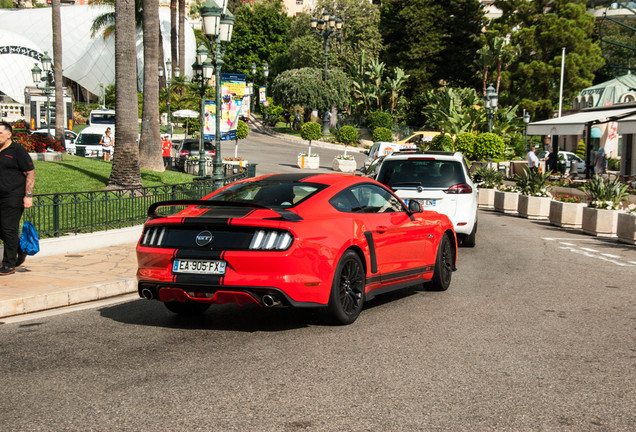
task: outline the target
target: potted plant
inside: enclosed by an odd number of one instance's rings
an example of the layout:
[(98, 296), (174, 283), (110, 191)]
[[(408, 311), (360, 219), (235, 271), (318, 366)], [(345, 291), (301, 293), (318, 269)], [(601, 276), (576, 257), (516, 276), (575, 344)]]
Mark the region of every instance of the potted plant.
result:
[(247, 124), (247, 123), (242, 120), (239, 120), (237, 124), (236, 132), (235, 147), (234, 158), (238, 158), (238, 144), (239, 140), (244, 140), (242, 139), (248, 138), (247, 137), (249, 133), (249, 128)]
[(516, 215), (518, 212), (518, 205), (519, 195), (517, 188), (514, 186), (502, 186), (495, 191), (495, 197), (494, 204), (495, 210), (503, 213)]
[(636, 245), (636, 204), (632, 204), (627, 208), (627, 212), (618, 214), (617, 225), (617, 235), (620, 242)]
[(321, 126), (316, 122), (307, 122), (302, 125), (300, 133), (303, 139), (309, 141), (308, 153), (300, 153), (298, 156), (298, 167), (303, 168), (315, 169), (319, 168), (319, 155), (311, 153), (311, 141), (316, 140), (321, 138)]
[(548, 187), (547, 182), (551, 172), (542, 173), (537, 170), (526, 170), (524, 174), (517, 177), (517, 187), (521, 193), (518, 204), (518, 212), (519, 216), (530, 219), (548, 219), (550, 208), (550, 198), (548, 192)]
[(494, 209), (495, 193), (496, 188), (502, 185), (504, 180), (504, 174), (492, 168), (485, 166), (483, 166), (476, 169), (473, 174), (473, 178), (478, 184), (478, 208)]
[(553, 198), (550, 202), (550, 207), (549, 220), (552, 225), (558, 226), (564, 228), (579, 229), (582, 227), (583, 213), (583, 209), (586, 205), (585, 200), (580, 196), (565, 194), (561, 194), (559, 195), (553, 195)]
[(589, 181), (585, 184), (584, 188), (589, 200), (588, 206), (583, 209), (583, 216), (582, 227), (583, 231), (589, 234), (599, 236), (612, 237), (616, 236), (617, 230), (617, 226), (620, 203), (627, 195), (627, 190), (628, 186), (623, 184), (616, 178), (612, 180), (595, 175), (593, 179)]
[(347, 125), (340, 128), (337, 135), (339, 141), (345, 144), (344, 154), (336, 156), (333, 161), (332, 166), (333, 170), (343, 172), (354, 173), (357, 166), (354, 158), (347, 155), (347, 146), (359, 140), (359, 135), (357, 130), (352, 126)]

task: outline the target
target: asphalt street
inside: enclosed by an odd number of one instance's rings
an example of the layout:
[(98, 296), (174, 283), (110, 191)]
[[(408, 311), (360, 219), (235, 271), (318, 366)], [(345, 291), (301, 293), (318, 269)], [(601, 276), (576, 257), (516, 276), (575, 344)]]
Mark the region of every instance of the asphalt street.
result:
[(548, 224), (481, 210), (476, 248), (459, 250), (458, 269), (447, 292), (429, 292), (421, 285), (371, 300), (353, 326), (328, 326), (317, 311), (214, 305), (200, 319), (188, 320), (173, 316), (159, 303), (140, 299), (0, 326), (0, 413), (0, 431), (108, 430), (317, 431), (634, 431), (636, 422), (636, 248), (552, 227)]

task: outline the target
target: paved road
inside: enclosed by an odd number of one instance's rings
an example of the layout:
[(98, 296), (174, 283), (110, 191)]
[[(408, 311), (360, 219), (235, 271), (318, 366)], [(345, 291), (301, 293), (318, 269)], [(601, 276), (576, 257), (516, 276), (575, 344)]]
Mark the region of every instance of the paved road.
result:
[(200, 320), (185, 320), (172, 316), (157, 302), (139, 300), (19, 323), (0, 325), (0, 413), (0, 430), (110, 430), (309, 431), (634, 431), (636, 422), (636, 248), (565, 231), (540, 223), (490, 212), (481, 212), (477, 248), (460, 250), (458, 268), (448, 292), (428, 292), (421, 286), (371, 300), (355, 324), (343, 327), (325, 325), (318, 314), (302, 310), (225, 306), (212, 307)]

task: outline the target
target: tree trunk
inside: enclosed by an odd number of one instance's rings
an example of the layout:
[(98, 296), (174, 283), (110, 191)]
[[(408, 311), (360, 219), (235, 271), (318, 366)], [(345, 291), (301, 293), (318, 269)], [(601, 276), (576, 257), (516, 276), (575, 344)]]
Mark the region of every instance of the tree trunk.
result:
[(51, 0), (53, 51), (53, 64), (55, 95), (55, 139), (64, 145), (65, 139), (66, 120), (63, 87), (62, 41), (61, 34), (60, 0)]
[(186, 8), (186, 4), (185, 0), (179, 0), (179, 14), (178, 37), (178, 55), (179, 67), (182, 75), (185, 75), (185, 28)]
[(174, 73), (176, 66), (180, 68), (179, 64), (178, 45), (178, 10), (179, 0), (171, 0), (170, 7), (170, 22), (171, 28), (170, 37), (172, 64), (171, 76), (174, 78), (176, 73)]
[(144, 63), (143, 74), (144, 78), (143, 87), (143, 104), (139, 159), (141, 168), (156, 171), (164, 171), (165, 167), (163, 163), (159, 122), (159, 79), (158, 75), (159, 43), (157, 36), (159, 28), (158, 0), (143, 0), (143, 41)]
[(137, 141), (138, 131), (137, 95), (135, 4), (134, 0), (116, 0), (115, 7), (116, 16), (115, 31), (116, 103), (116, 125), (115, 148), (112, 169), (107, 188), (131, 188), (142, 187), (139, 165), (139, 146)]

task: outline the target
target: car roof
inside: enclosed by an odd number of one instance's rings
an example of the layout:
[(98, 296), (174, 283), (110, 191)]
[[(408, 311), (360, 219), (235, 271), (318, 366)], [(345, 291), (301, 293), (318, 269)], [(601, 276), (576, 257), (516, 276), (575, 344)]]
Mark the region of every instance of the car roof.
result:
[(401, 159), (403, 160), (419, 156), (432, 156), (437, 159), (452, 160), (456, 160), (460, 161), (463, 160), (463, 155), (459, 152), (433, 151), (405, 151), (395, 152), (385, 157), (385, 160)]
[(330, 186), (340, 186), (345, 187), (349, 184), (353, 185), (353, 184), (369, 182), (380, 184), (374, 180), (368, 178), (350, 174), (332, 173), (292, 173), (286, 174), (283, 173), (279, 174), (272, 174), (259, 177), (252, 179), (255, 181), (289, 182), (300, 182), (324, 184)]

